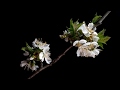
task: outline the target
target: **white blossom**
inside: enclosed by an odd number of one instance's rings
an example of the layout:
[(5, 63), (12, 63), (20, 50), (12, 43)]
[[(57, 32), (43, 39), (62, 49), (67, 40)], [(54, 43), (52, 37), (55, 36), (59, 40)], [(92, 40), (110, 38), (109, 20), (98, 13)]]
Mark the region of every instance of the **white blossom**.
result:
[[(63, 31), (64, 36), (65, 35), (69, 33), (66, 29), (65, 31)], [(65, 41), (68, 42), (69, 38), (68, 40), (68, 37), (65, 37)]]
[(89, 23), (87, 27), (85, 23), (83, 23), (78, 29), (78, 30), (82, 30), (83, 34), (87, 37), (90, 37), (91, 40), (97, 42), (99, 39), (100, 38), (96, 35), (98, 35), (96, 31), (95, 33), (96, 27), (93, 29), (94, 25), (93, 23)]
[(50, 57), (51, 54), (49, 50), (49, 48), (50, 50), (49, 45), (45, 45), (42, 52), (39, 53), (39, 58), (43, 63), (44, 59), (48, 65), (49, 64), (53, 61), (52, 60)]
[(33, 47), (38, 47), (40, 49), (45, 49), (43, 48), (48, 47), (49, 49), (49, 44), (45, 43), (47, 42), (43, 43), (44, 42), (37, 40), (39, 39), (35, 39), (32, 43), (33, 43)]
[(26, 69), (31, 69), (32, 71), (36, 71), (37, 69), (38, 67), (39, 69), (39, 66), (34, 64), (33, 65), (29, 65), (31, 64), (27, 62), (29, 61), (25, 60), (23, 62), (22, 60), (20, 66), (23, 67), (28, 68)]
[(81, 56), (87, 57), (91, 57), (95, 58), (95, 56), (96, 56), (100, 53), (100, 49), (97, 49), (97, 47), (99, 47), (98, 43), (96, 42), (87, 42), (86, 40), (82, 40), (78, 41), (78, 40), (74, 42), (73, 45), (74, 46), (76, 46), (77, 44), (78, 49), (76, 53), (78, 58), (79, 56), (83, 57)]
[(49, 64), (53, 61), (52, 60), (50, 57), (50, 52), (46, 49), (44, 49), (43, 52), (42, 51), (39, 55), (39, 59), (43, 62), (45, 60), (47, 64)]

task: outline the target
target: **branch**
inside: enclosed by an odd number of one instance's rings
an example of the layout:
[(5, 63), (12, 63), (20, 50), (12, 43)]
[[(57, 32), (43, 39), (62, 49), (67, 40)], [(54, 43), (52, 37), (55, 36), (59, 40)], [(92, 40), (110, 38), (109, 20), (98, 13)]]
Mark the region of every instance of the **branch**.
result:
[(102, 24), (102, 22), (108, 15), (111, 11), (107, 11), (101, 19), (94, 25), (93, 29), (98, 26)]
[(66, 52), (72, 48), (73, 46), (72, 45), (64, 51), (60, 56), (57, 57), (59, 58), (54, 59), (52, 63), (45, 66), (41, 68), (28, 78), (29, 79), (33, 78), (33, 77), (43, 70), (51, 66), (57, 62), (58, 61), (59, 61), (62, 56), (66, 54)]

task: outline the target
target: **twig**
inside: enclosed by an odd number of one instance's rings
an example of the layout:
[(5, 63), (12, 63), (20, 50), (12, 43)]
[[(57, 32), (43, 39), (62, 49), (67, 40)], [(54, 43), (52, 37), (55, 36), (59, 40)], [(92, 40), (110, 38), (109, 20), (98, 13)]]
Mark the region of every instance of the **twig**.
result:
[(57, 62), (58, 61), (59, 61), (62, 56), (66, 54), (66, 52), (72, 48), (73, 46), (72, 45), (64, 51), (60, 56), (57, 57), (59, 58), (54, 59), (52, 63), (45, 66), (41, 68), (28, 78), (29, 79), (33, 78), (33, 77), (43, 70), (51, 66)]
[(108, 15), (111, 11), (107, 11), (101, 19), (94, 25), (93, 29), (98, 26), (102, 24), (102, 22)]

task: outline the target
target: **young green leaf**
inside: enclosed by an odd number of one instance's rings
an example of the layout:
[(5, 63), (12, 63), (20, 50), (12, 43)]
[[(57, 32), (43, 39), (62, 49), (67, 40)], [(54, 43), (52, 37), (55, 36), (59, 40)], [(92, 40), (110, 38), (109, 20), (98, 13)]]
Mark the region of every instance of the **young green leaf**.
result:
[(105, 43), (112, 37), (106, 36), (105, 36), (101, 38), (97, 41), (103, 43), (103, 44), (107, 44)]
[(103, 49), (104, 49), (103, 46), (104, 45), (100, 42), (98, 42), (98, 45)]
[(27, 42), (26, 41), (26, 46), (28, 51), (32, 52), (33, 51), (32, 47), (29, 46)]
[(74, 31), (78, 31), (76, 30), (84, 23), (77, 23), (77, 21), (74, 23), (73, 24)]
[(74, 20), (70, 19), (70, 27), (72, 31), (73, 29), (73, 21)]
[(28, 49), (26, 47), (22, 47), (21, 50), (26, 51)]
[(103, 37), (106, 30), (104, 29), (102, 30), (98, 33), (98, 37), (101, 37), (99, 38)]
[(106, 36), (104, 36), (104, 34), (106, 30), (104, 29), (98, 33), (99, 41), (98, 39), (98, 44), (99, 44), (101, 48), (103, 48), (103, 44), (107, 44), (105, 43), (112, 37)]
[(94, 24), (98, 22), (102, 17), (101, 15), (97, 15), (97, 12), (92, 20), (92, 24), (93, 22)]

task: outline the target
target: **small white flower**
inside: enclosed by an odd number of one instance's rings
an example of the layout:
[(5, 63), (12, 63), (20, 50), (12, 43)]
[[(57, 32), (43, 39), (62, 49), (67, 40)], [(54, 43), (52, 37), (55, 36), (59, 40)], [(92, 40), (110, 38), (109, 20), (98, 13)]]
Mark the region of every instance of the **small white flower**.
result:
[[(64, 35), (66, 35), (70, 33), (66, 30), (64, 31), (63, 32)], [(68, 42), (69, 38), (68, 40), (68, 36), (67, 38), (66, 36), (64, 40), (67, 42)]]
[(37, 47), (42, 50), (47, 47), (49, 50), (49, 44), (45, 43), (43, 43), (43, 42), (36, 39), (33, 41), (33, 46), (36, 47)]
[(50, 52), (48, 51), (48, 47), (47, 47), (43, 49), (43, 52), (40, 52), (39, 57), (39, 58), (43, 63), (44, 59), (48, 65), (49, 64), (53, 61), (52, 60), (50, 57)]
[(31, 57), (30, 56), (30, 60), (33, 60), (35, 58)]
[(64, 32), (63, 30), (63, 34), (67, 34), (68, 33), (66, 29)]
[(91, 57), (95, 58), (95, 55), (96, 57), (99, 53), (100, 51), (101, 50), (96, 48), (99, 47), (98, 43), (96, 42), (88, 42), (84, 40), (79, 40), (81, 41), (75, 41), (73, 44), (73, 46), (77, 45), (78, 49), (76, 53), (78, 58), (80, 56)]
[(83, 34), (87, 37), (90, 37), (90, 39), (97, 42), (99, 39), (100, 38), (96, 35), (98, 35), (96, 31), (95, 33), (96, 27), (93, 29), (94, 25), (93, 23), (89, 23), (87, 27), (85, 23), (83, 23), (78, 29), (78, 30), (82, 30)]
[(36, 71), (38, 69), (36, 68), (40, 68), (38, 67), (40, 66), (33, 64), (33, 66), (30, 65), (27, 60), (24, 60), (23, 62), (22, 60), (20, 66), (23, 67), (25, 67), (26, 70), (26, 67), (29, 71), (30, 68), (32, 71)]

